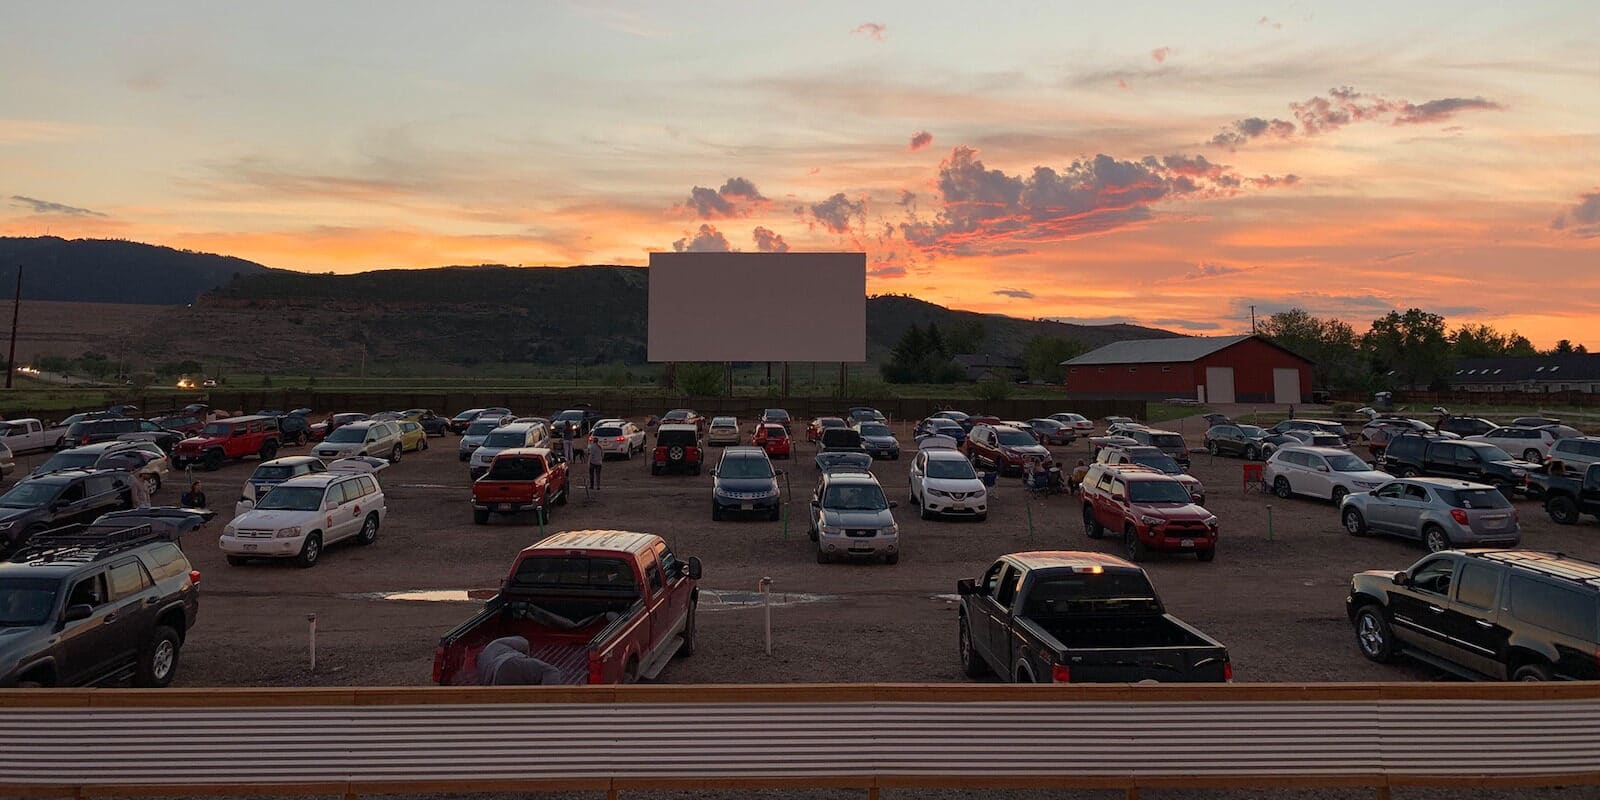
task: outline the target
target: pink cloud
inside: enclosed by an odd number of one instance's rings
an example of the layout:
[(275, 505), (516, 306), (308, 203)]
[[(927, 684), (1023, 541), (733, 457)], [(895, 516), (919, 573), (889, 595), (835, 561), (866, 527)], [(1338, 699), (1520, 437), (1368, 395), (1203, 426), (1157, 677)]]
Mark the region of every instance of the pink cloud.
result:
[(874, 22), (867, 22), (859, 25), (850, 32), (853, 34), (864, 34), (876, 41), (883, 41), (886, 35), (887, 30), (887, 26), (883, 24)]
[(1258, 25), (1272, 28), (1276, 30), (1281, 30), (1283, 26), (1282, 23), (1271, 19), (1263, 15), (1257, 22)]
[(758, 226), (751, 232), (759, 252), (770, 253), (781, 253), (788, 252), (790, 248), (782, 236), (767, 228)]
[(1118, 79), (1117, 84), (1118, 88), (1122, 90), (1129, 90), (1130, 88), (1129, 84), (1127, 83), (1125, 79)]
[(675, 252), (728, 252), (732, 250), (727, 238), (714, 227), (708, 224), (702, 224), (694, 234), (674, 241), (673, 248)]
[(706, 187), (695, 186), (683, 207), (692, 211), (696, 217), (704, 219), (720, 219), (747, 216), (757, 207), (765, 205), (768, 201), (751, 181), (741, 177), (731, 177), (717, 190)]
[(1160, 47), (1151, 51), (1151, 56), (1156, 63), (1162, 63), (1175, 52), (1172, 47)]
[(1326, 96), (1320, 95), (1288, 104), (1296, 122), (1275, 118), (1269, 120), (1259, 117), (1240, 119), (1226, 127), (1210, 140), (1211, 144), (1233, 149), (1260, 138), (1289, 139), (1297, 135), (1309, 137), (1332, 132), (1354, 123), (1386, 121), (1393, 125), (1427, 124), (1445, 121), (1464, 111), (1479, 110), (1503, 110), (1502, 104), (1482, 97), (1448, 97), (1419, 103), (1364, 93), (1346, 86), (1330, 89)]
[(913, 152), (923, 149), (932, 143), (934, 138), (932, 134), (924, 130), (918, 132), (911, 137), (909, 145), (909, 150)]

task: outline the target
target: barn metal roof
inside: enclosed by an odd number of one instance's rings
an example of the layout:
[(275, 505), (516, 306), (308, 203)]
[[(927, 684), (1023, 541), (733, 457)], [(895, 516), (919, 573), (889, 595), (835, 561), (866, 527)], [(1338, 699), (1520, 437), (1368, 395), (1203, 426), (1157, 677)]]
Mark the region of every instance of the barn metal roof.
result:
[(1114, 342), (1061, 363), (1068, 366), (1155, 363), (1181, 363), (1194, 361), (1251, 338), (1251, 334), (1216, 337), (1188, 337), (1130, 340)]

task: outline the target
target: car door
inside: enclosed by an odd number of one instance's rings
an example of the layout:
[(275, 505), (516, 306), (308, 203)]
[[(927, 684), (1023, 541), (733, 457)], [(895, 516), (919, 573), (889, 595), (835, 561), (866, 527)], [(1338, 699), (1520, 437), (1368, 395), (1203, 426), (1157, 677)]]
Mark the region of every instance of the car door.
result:
[(358, 479), (350, 478), (338, 483), (342, 498), (342, 502), (338, 513), (342, 521), (340, 538), (342, 539), (356, 534), (362, 526), (369, 504)]
[(88, 605), (93, 610), (88, 618), (64, 623), (59, 638), (60, 660), (57, 664), (57, 683), (63, 686), (75, 686), (98, 679), (111, 668), (123, 647), (118, 638), (124, 635), (107, 593), (105, 569), (97, 569), (76, 579), (69, 590), (63, 610), (78, 605)]
[(110, 603), (116, 616), (115, 625), (120, 629), (114, 638), (118, 648), (117, 665), (129, 664), (135, 660), (140, 649), (148, 644), (147, 638), (154, 629), (159, 610), (159, 598), (154, 592), (154, 581), (136, 556), (125, 560), (113, 562), (106, 572)]
[(908, 473), (908, 479), (910, 486), (909, 490), (912, 497), (919, 501), (925, 500), (924, 473), (926, 456), (926, 452), (919, 452), (912, 460)]
[(1456, 662), (1484, 675), (1500, 679), (1505, 679), (1505, 655), (1509, 642), (1510, 631), (1499, 623), (1499, 599), (1506, 570), (1499, 565), (1479, 560), (1465, 559), (1460, 563), (1453, 596), (1444, 616), (1443, 628), (1456, 652)]
[[(975, 619), (971, 620), (973, 628), (970, 632), (974, 645), (980, 648), (997, 671), (1004, 675), (1007, 668), (1003, 637), (1009, 610), (1000, 600), (1002, 577), (1015, 572), (1015, 568), (1003, 561), (996, 561), (985, 574), (979, 587), (981, 594), (980, 599), (974, 605)], [(995, 650), (996, 641), (1001, 642), (1001, 650)]]
[(1241, 456), (1245, 453), (1247, 445), (1246, 439), (1241, 428), (1234, 426), (1222, 426), (1221, 430), (1222, 434), (1218, 448), (1220, 452), (1232, 455)]
[(655, 553), (651, 551), (639, 555), (645, 579), (646, 595), (647, 624), (649, 628), (648, 651), (647, 656), (654, 656), (672, 631), (674, 619), (665, 590), (665, 578)]
[(1389, 594), (1389, 606), (1395, 634), (1403, 643), (1435, 655), (1448, 658), (1453, 650), (1446, 628), (1446, 614), (1453, 585), (1456, 562), (1454, 556), (1438, 556), (1421, 562), (1412, 570), (1407, 586), (1393, 586)]
[(87, 491), (87, 480), (78, 480), (66, 487), (51, 505), (52, 513), (50, 523), (54, 526), (69, 524), (76, 521), (92, 521), (84, 518), (90, 508)]
[(1391, 482), (1379, 488), (1371, 501), (1366, 504), (1366, 521), (1369, 527), (1386, 532), (1395, 532), (1396, 506), (1404, 495), (1407, 484), (1400, 482)]
[(1299, 459), (1303, 466), (1304, 484), (1300, 488), (1300, 492), (1320, 498), (1331, 498), (1333, 486), (1333, 475), (1326, 461), (1321, 455), (1314, 453), (1298, 453)]
[(1422, 486), (1408, 483), (1403, 486), (1402, 492), (1392, 507), (1391, 524), (1395, 532), (1414, 538), (1421, 538), (1420, 526), (1423, 514), (1431, 501), (1429, 491)]

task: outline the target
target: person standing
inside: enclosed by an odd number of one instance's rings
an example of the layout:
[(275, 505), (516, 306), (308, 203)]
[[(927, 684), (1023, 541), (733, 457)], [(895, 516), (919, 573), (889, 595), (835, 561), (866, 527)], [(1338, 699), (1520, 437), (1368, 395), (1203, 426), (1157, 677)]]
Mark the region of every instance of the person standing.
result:
[(602, 464), (604, 459), (604, 452), (597, 437), (591, 436), (587, 450), (587, 457), (589, 469), (589, 478), (588, 489), (599, 490)]
[(563, 457), (566, 462), (570, 464), (574, 458), (574, 427), (571, 422), (565, 422), (562, 428), (562, 445)]

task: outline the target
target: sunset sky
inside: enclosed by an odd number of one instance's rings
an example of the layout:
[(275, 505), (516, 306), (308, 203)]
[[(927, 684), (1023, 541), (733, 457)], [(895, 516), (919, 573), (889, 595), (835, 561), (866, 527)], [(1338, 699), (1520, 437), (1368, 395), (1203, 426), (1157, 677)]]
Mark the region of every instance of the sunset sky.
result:
[(5, 4), (0, 12), (0, 234), (120, 238), (235, 255), (276, 267), (323, 272), (465, 264), (645, 264), (652, 249), (866, 250), (870, 291), (904, 293), (958, 308), (1089, 322), (1131, 321), (1197, 334), (1247, 331), (1251, 304), (1261, 315), (1294, 306), (1364, 325), (1391, 308), (1422, 307), (1449, 318), (1518, 329), (1544, 347), (1561, 337), (1600, 345), (1600, 16), (1591, 0), (1502, 4), (1444, 2), (1125, 3), (84, 2)]

